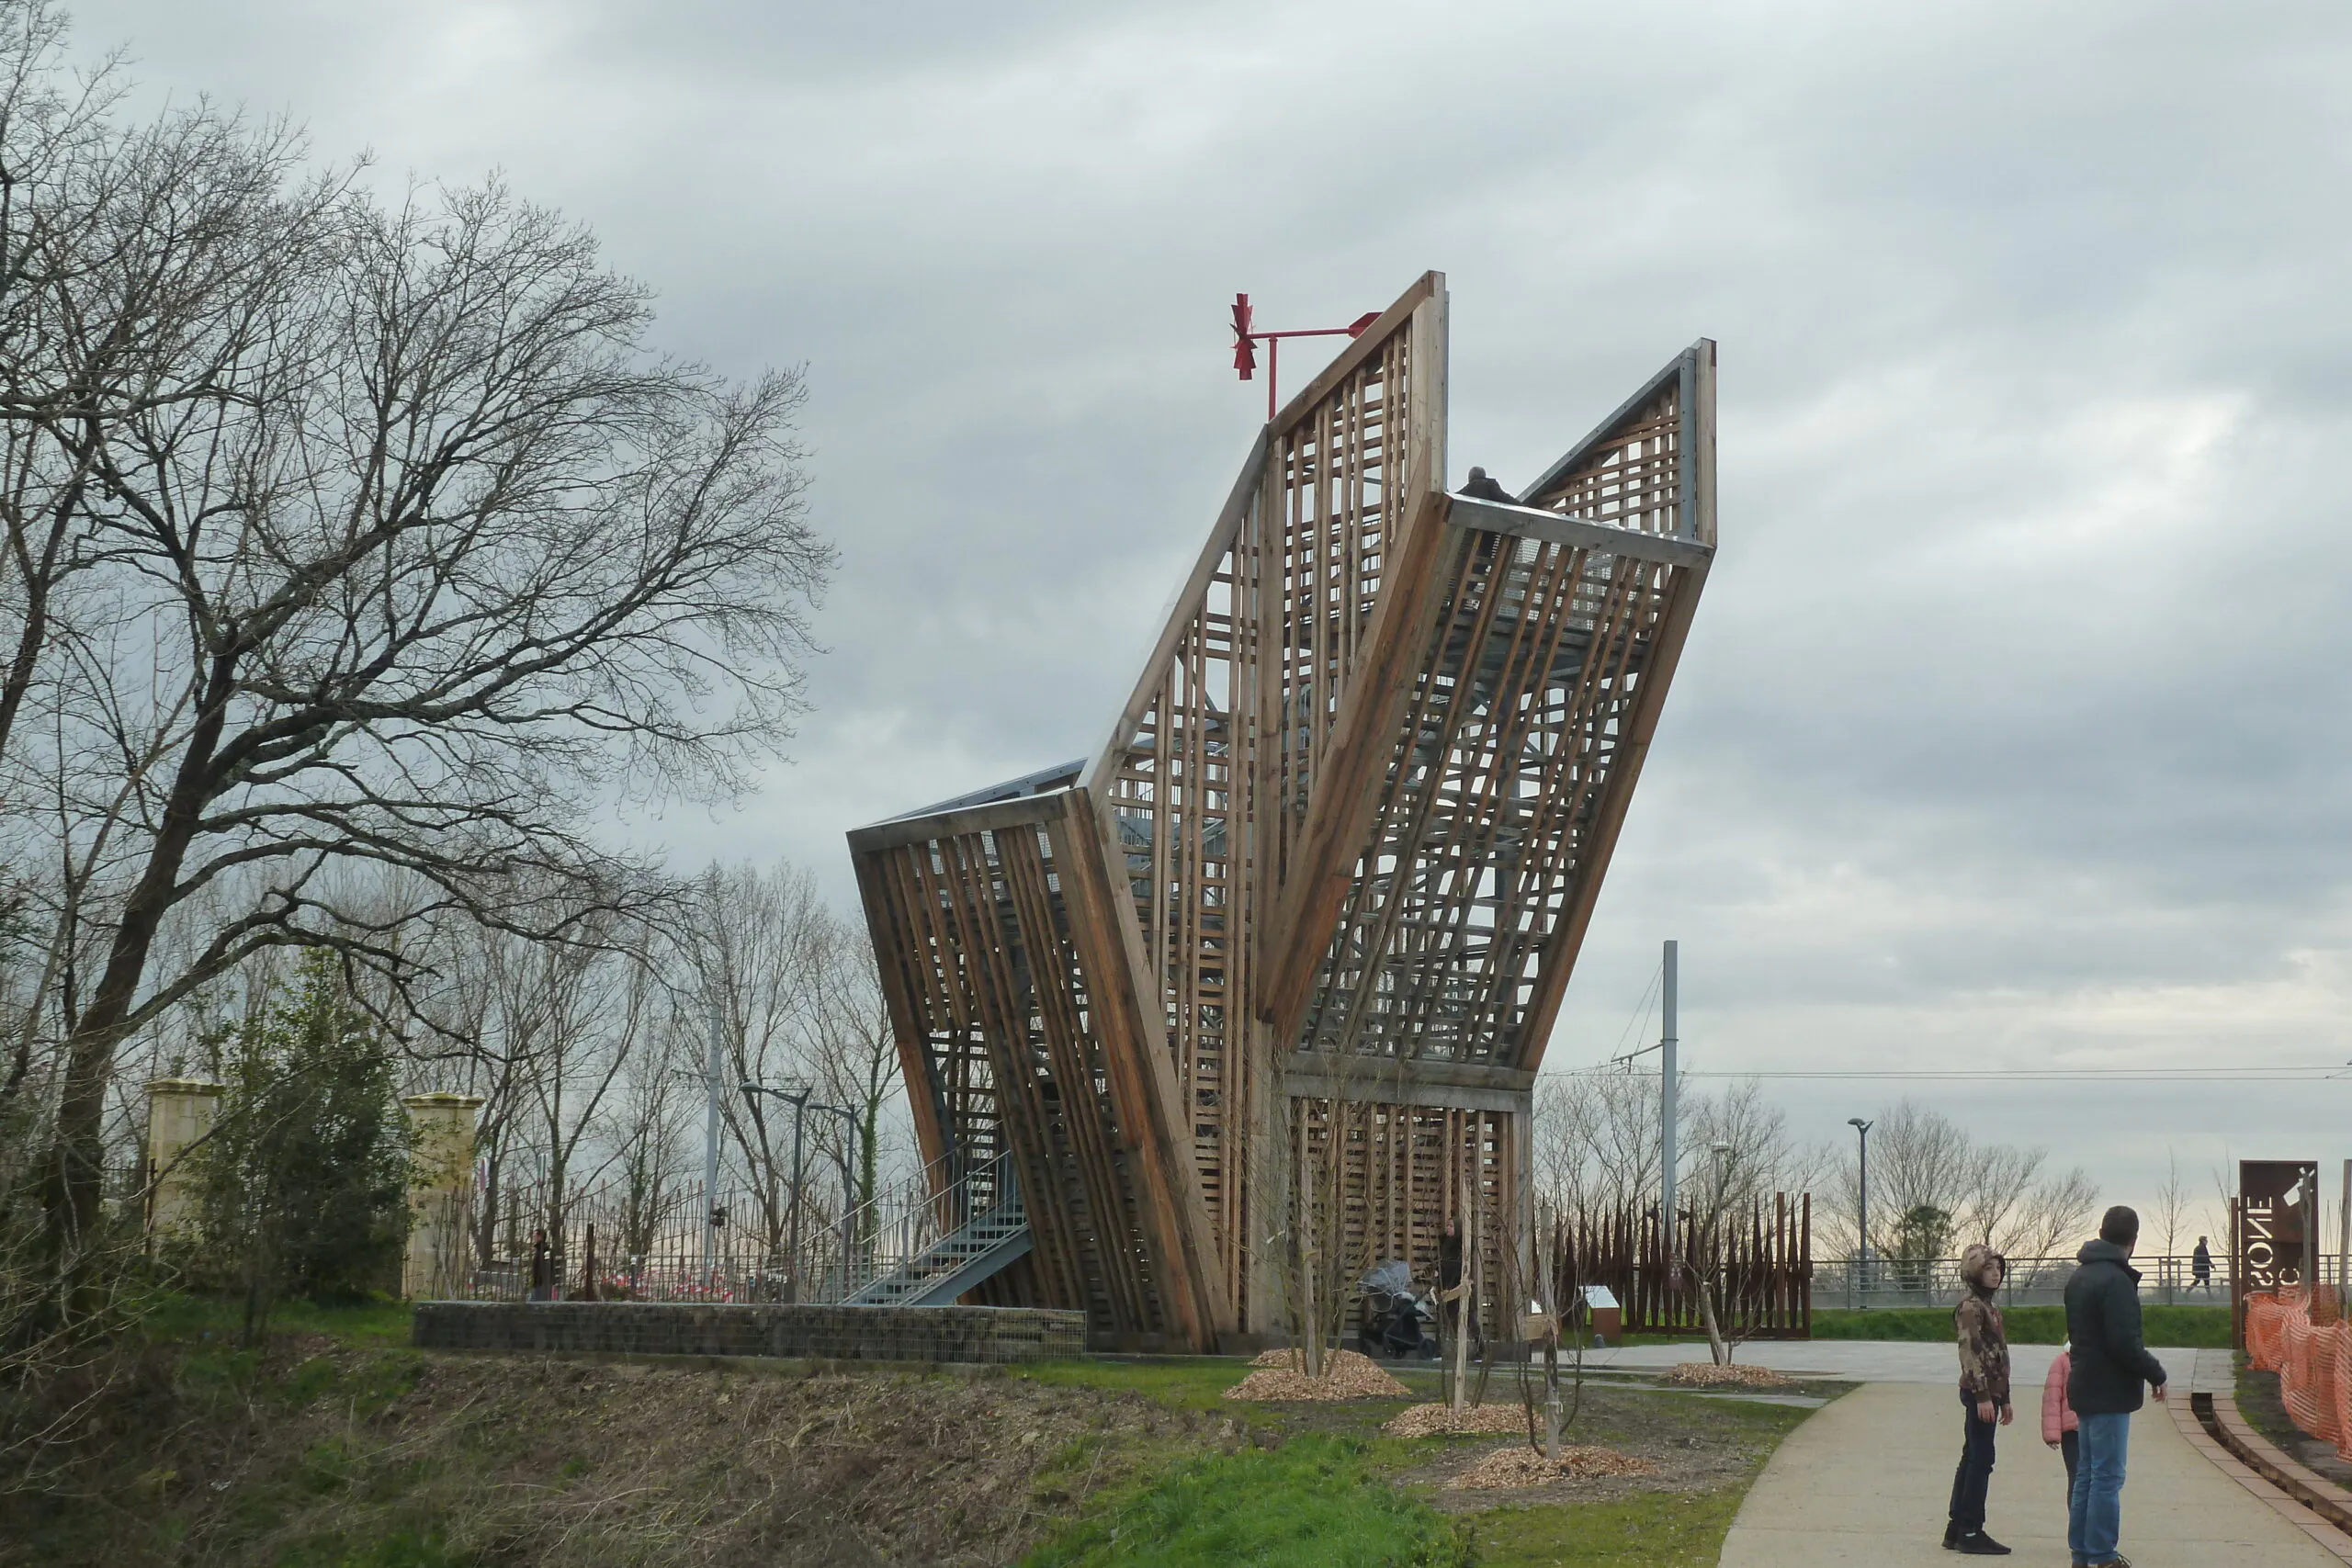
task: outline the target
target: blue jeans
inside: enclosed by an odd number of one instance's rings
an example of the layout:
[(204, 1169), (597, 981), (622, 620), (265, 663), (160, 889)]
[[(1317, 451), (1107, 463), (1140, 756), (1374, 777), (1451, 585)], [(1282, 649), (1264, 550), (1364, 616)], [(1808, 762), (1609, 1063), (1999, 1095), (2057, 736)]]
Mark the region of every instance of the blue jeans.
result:
[(1978, 1397), (1964, 1388), (1959, 1392), (1963, 1410), (1963, 1448), (1956, 1471), (1948, 1514), (1951, 1525), (1961, 1533), (1979, 1532), (1984, 1528), (1987, 1491), (1995, 1460), (1996, 1422), (1980, 1420), (1977, 1414)]
[(2117, 1554), (2120, 1523), (2120, 1495), (2124, 1483), (2131, 1417), (2129, 1413), (2079, 1415), (2079, 1464), (2070, 1499), (2068, 1543), (2076, 1568), (2111, 1559)]

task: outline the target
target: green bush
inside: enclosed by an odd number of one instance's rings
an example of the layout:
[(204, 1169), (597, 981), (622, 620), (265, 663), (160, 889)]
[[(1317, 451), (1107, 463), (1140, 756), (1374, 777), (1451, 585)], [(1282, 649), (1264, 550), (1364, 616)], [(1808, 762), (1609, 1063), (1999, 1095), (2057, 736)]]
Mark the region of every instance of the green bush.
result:
[(1473, 1561), (1466, 1539), (1435, 1511), (1400, 1493), (1372, 1472), (1363, 1445), (1332, 1437), (1308, 1435), (1270, 1451), (1250, 1448), (1188, 1460), (1144, 1483), (1113, 1495), (1024, 1559), (1025, 1568), (1096, 1568), (1114, 1564), (1158, 1568), (1221, 1568), (1237, 1563), (1287, 1568), (1463, 1568)]
[[(1813, 1337), (1817, 1339), (1887, 1340), (1924, 1342), (1953, 1341), (1955, 1333), (1951, 1311), (1947, 1308), (1903, 1308), (1855, 1311), (1817, 1309), (1813, 1315)], [(2198, 1348), (2224, 1348), (2231, 1344), (2230, 1309), (2224, 1305), (2143, 1305), (2143, 1332), (2148, 1345)], [(2007, 1337), (2012, 1344), (2057, 1345), (2067, 1339), (2064, 1308), (2054, 1305), (2006, 1307), (2003, 1313)]]
[(243, 1297), (245, 1343), (258, 1343), (280, 1295), (328, 1302), (361, 1300), (395, 1279), (407, 1231), (408, 1127), (395, 1101), (394, 1066), (390, 1046), (347, 998), (329, 956), (315, 953), (303, 960), (295, 994), (211, 1042), (226, 1088), (214, 1130), (197, 1154), (205, 1236), (190, 1258), (198, 1282), (230, 1286)]

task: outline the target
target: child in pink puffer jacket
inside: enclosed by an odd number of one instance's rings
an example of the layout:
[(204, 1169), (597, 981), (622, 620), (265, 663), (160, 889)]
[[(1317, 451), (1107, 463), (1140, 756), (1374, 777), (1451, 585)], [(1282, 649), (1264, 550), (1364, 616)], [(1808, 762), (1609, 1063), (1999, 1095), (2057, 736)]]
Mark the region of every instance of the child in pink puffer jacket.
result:
[(2072, 1496), (2078, 1458), (2078, 1418), (2068, 1400), (2067, 1391), (2071, 1367), (2071, 1341), (2067, 1342), (2055, 1358), (2043, 1385), (2041, 1410), (2042, 1437), (2047, 1446), (2061, 1449), (2068, 1477), (2068, 1495)]

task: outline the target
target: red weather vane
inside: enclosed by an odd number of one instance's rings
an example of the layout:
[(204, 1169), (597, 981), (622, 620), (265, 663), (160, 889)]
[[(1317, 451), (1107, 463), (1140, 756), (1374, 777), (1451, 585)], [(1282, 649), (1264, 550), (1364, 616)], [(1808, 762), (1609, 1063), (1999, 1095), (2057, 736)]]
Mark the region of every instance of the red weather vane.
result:
[(1278, 411), (1276, 389), (1279, 342), (1283, 339), (1340, 335), (1357, 338), (1381, 316), (1379, 311), (1368, 311), (1345, 327), (1271, 332), (1253, 331), (1253, 311), (1247, 293), (1237, 293), (1232, 309), (1232, 324), (1235, 336), (1233, 364), (1240, 380), (1251, 380), (1256, 367), (1256, 344), (1261, 341), (1267, 344), (1268, 418), (1271, 423)]

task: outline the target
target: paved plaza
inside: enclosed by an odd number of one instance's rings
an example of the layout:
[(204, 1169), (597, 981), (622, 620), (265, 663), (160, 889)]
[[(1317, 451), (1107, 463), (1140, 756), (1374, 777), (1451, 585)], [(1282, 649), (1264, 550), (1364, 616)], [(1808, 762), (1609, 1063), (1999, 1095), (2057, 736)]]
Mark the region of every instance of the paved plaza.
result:
[[(1864, 1384), (1818, 1412), (1782, 1442), (1742, 1506), (1719, 1560), (1724, 1568), (1833, 1568), (1846, 1564), (1946, 1564), (1957, 1560), (1939, 1547), (1960, 1437), (1952, 1349), (1946, 1345), (1819, 1342), (1742, 1347), (1741, 1360), (1854, 1380)], [(2215, 1568), (2222, 1563), (2281, 1568), (2341, 1568), (2342, 1559), (2191, 1446), (2167, 1408), (2151, 1402), (2133, 1421), (2122, 1546), (2138, 1568)], [(2015, 1549), (2018, 1563), (2066, 1565), (2064, 1472), (2060, 1457), (2039, 1440), (2039, 1389), (2053, 1348), (2014, 1347), (2018, 1420), (2002, 1432), (1991, 1487), (1988, 1529)], [(2196, 1351), (2158, 1350), (2174, 1380), (2174, 1397), (2184, 1400), (2199, 1375)], [(1659, 1347), (1612, 1352), (1617, 1366), (1647, 1367), (1690, 1358), (1687, 1348)]]
[[(1752, 1341), (1737, 1347), (1734, 1360), (1791, 1373), (1860, 1382), (1893, 1382), (1956, 1387), (1958, 1371), (1955, 1346), (1949, 1341), (1916, 1342), (1816, 1340), (1809, 1341)], [(1705, 1344), (1610, 1348), (1587, 1353), (1586, 1365), (1592, 1370), (1657, 1371), (1681, 1362), (1709, 1359)], [(2019, 1404), (2038, 1409), (2040, 1386), (2058, 1348), (2053, 1346), (2012, 1345), (2013, 1382), (2019, 1391)], [(2171, 1374), (2187, 1382), (2198, 1352), (2180, 1348), (2151, 1348)]]

